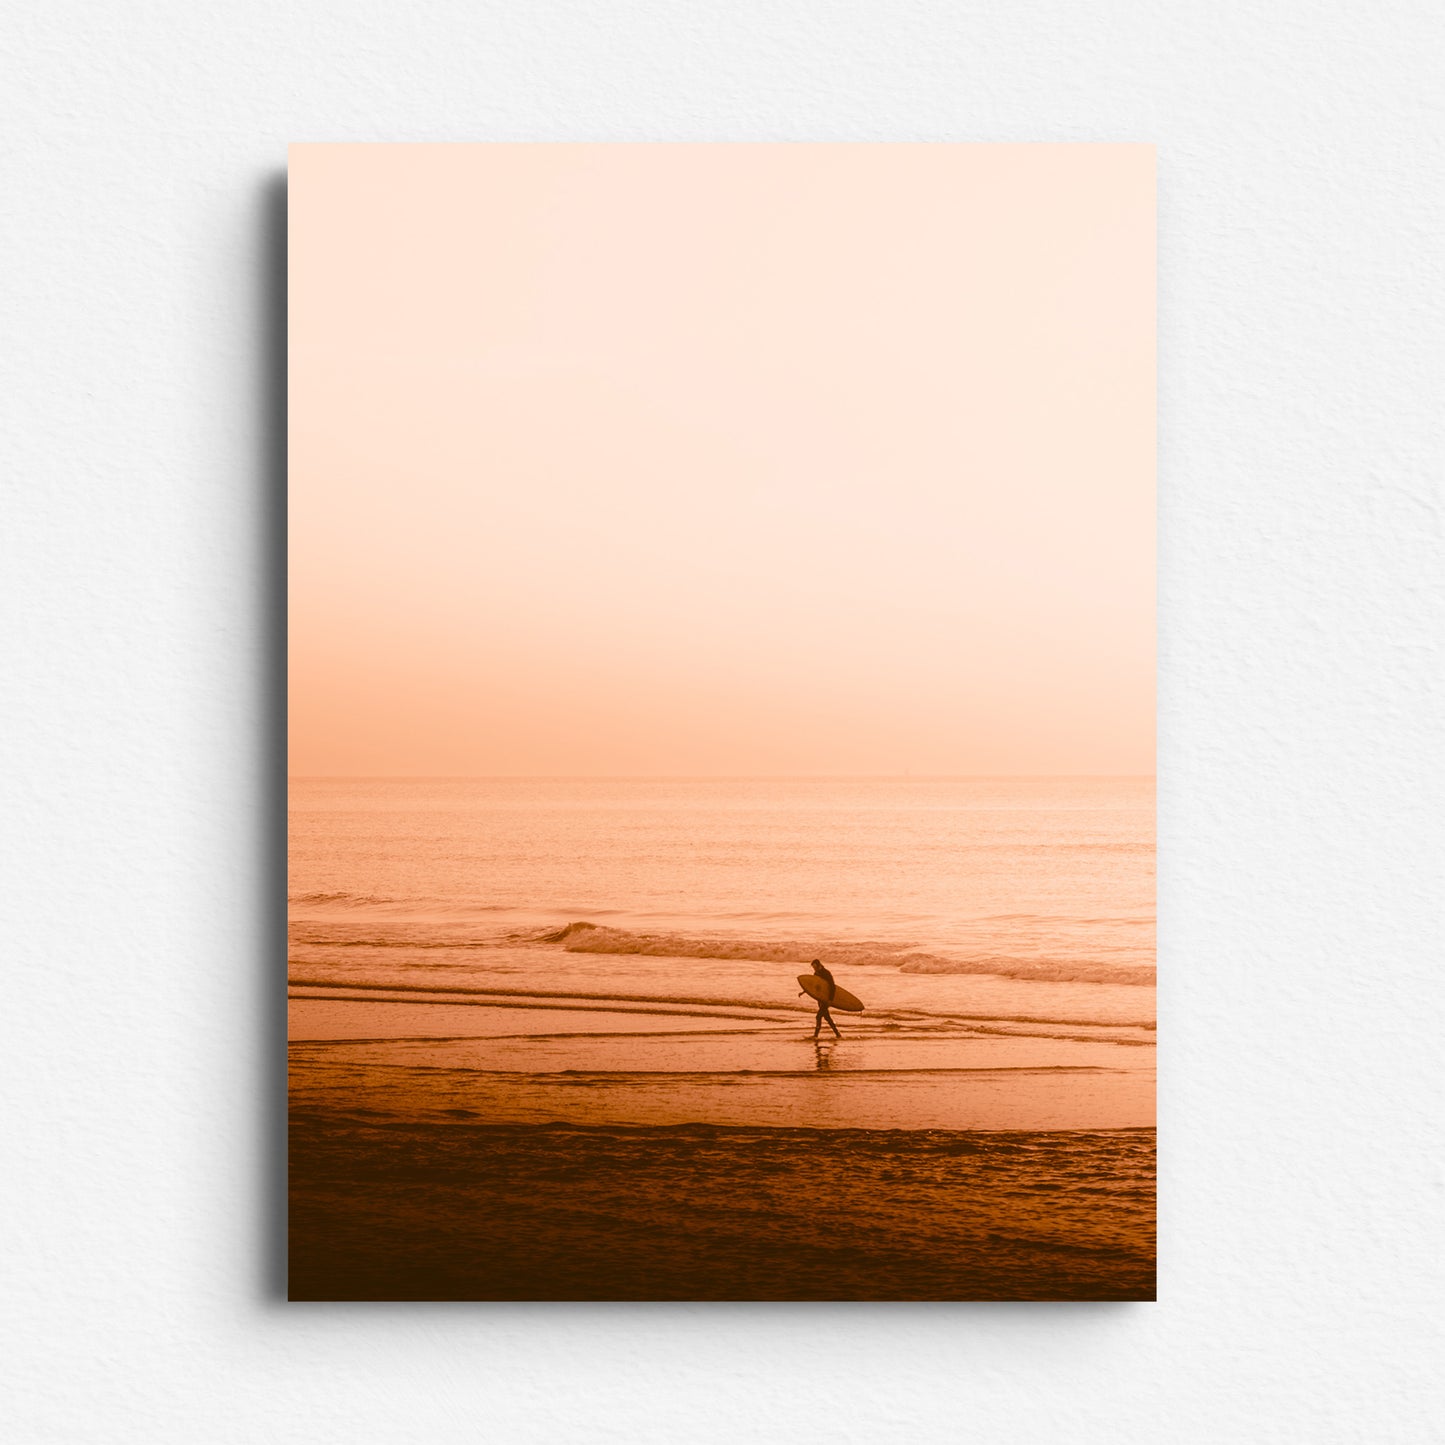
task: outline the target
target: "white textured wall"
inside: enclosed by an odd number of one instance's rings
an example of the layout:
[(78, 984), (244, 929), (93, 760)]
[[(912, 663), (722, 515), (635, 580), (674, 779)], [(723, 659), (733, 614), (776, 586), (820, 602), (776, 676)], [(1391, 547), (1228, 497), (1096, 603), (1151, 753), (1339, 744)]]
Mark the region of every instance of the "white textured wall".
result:
[[(1442, 809), (1442, 88), (1445, 27), (1438, 4), (782, 0), (606, 3), (9, 0), (0, 98), (3, 237), (0, 632), (4, 1136), (2, 1422), (16, 1442), (788, 1441), (1367, 1442), (1438, 1440), (1442, 1423), (1441, 955)], [(1158, 1306), (287, 1306), (275, 1294), (279, 938), (277, 181), (287, 140), (490, 139), (1155, 140), (1161, 182), (1162, 1297)]]

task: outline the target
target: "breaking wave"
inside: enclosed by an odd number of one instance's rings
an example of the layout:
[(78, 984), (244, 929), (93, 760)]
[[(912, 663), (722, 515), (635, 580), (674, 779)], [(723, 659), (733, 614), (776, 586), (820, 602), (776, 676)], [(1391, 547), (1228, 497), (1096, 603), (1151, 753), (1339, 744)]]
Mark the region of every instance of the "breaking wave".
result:
[(890, 967), (909, 974), (999, 975), (1023, 980), (1152, 986), (1155, 982), (1155, 967), (1141, 964), (1115, 964), (1094, 960), (984, 954), (961, 957), (921, 952), (911, 944), (872, 941), (818, 944), (779, 941), (698, 937), (667, 933), (641, 934), (580, 921), (533, 936), (536, 942), (561, 943), (567, 952), (795, 963), (805, 966), (818, 956), (831, 965), (854, 967)]

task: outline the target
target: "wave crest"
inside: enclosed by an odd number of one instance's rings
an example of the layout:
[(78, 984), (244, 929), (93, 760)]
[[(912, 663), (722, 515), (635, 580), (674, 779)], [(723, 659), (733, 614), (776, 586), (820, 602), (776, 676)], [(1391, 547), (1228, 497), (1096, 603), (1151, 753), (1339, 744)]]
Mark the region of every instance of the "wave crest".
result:
[(890, 967), (909, 974), (996, 975), (1043, 982), (1073, 982), (1152, 986), (1155, 982), (1155, 968), (1147, 965), (1115, 965), (1087, 959), (1032, 958), (993, 954), (954, 958), (918, 951), (909, 943), (873, 942), (806, 944), (788, 941), (690, 937), (676, 934), (641, 934), (580, 921), (535, 936), (537, 942), (562, 943), (566, 952), (779, 962), (807, 965), (814, 957), (825, 957), (831, 966)]

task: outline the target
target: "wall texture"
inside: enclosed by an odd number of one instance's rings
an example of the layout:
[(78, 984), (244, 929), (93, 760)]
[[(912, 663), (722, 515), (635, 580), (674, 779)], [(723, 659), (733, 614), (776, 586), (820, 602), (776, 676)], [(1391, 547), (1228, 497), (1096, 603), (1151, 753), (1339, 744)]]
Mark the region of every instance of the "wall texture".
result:
[[(0, 96), (3, 235), (0, 634), (4, 1138), (0, 1421), (22, 1442), (877, 1441), (1426, 1441), (1441, 1431), (1441, 887), (1442, 467), (1442, 29), (1432, 4), (1151, 4), (825, 0), (578, 3), (54, 0), (8, 6)], [(1162, 1299), (1156, 1306), (291, 1307), (276, 1299), (280, 798), (281, 176), (286, 141), (497, 139), (1153, 140), (1159, 147), (1161, 254), (1161, 655)]]

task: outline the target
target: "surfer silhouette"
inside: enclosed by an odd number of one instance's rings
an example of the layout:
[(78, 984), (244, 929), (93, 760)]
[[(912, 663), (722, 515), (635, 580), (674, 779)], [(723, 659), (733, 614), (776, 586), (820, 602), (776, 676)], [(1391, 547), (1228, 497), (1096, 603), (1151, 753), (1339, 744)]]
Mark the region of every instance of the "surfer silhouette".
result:
[(828, 1008), (836, 993), (836, 984), (831, 973), (819, 960), (814, 959), (811, 966), (814, 973), (823, 979), (827, 987), (825, 995), (818, 999), (814, 1033), (814, 1040), (818, 1039), (822, 1024), (826, 1021), (836, 1037), (842, 1038)]

